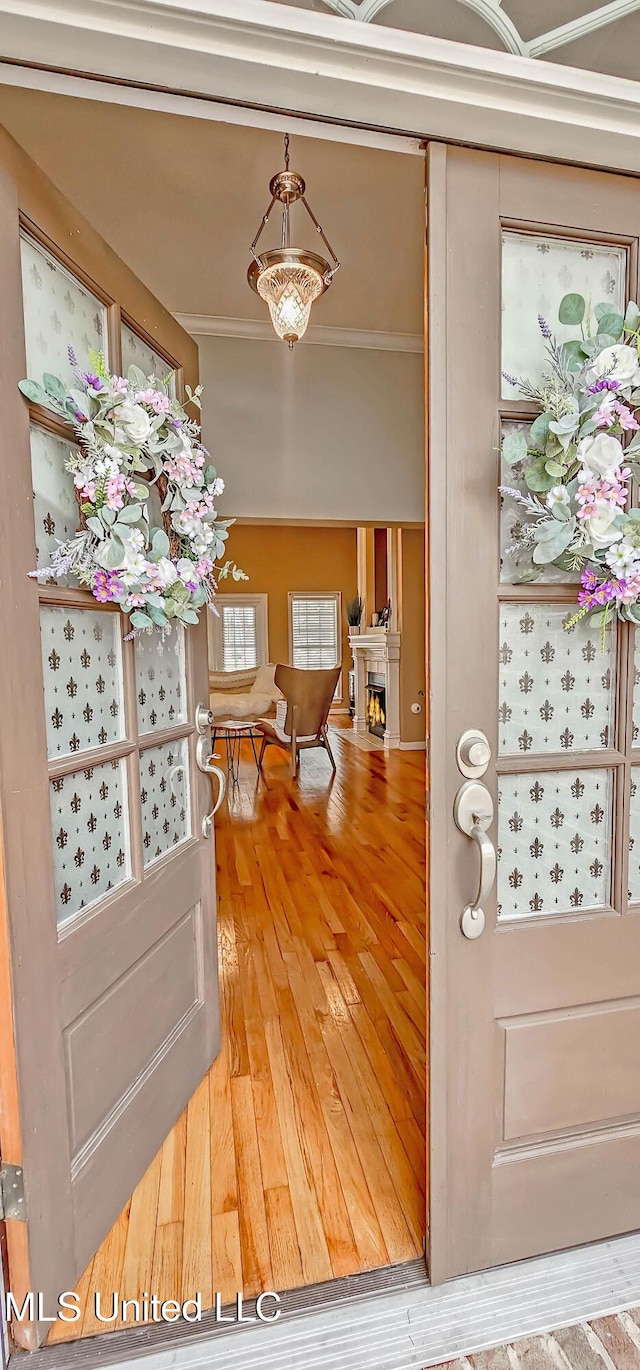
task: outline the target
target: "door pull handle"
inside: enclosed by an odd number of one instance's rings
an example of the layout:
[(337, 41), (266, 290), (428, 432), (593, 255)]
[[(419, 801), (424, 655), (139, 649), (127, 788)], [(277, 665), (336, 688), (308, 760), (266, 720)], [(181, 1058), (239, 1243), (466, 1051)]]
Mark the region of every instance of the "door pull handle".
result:
[(202, 733), (198, 738), (196, 746), (196, 762), (198, 769), (210, 779), (213, 799), (214, 785), (214, 777), (218, 782), (218, 792), (210, 812), (203, 817), (201, 827), (202, 834), (206, 839), (211, 836), (213, 828), (213, 818), (220, 808), (225, 796), (227, 784), (226, 774), (221, 768), (213, 763), (222, 758), (217, 754), (206, 751), (209, 739)]
[(473, 902), (463, 909), (460, 920), (461, 931), (466, 938), (474, 940), (483, 933), (486, 921), (483, 906), (494, 884), (497, 866), (496, 851), (487, 831), (493, 820), (494, 814), (493, 803), (490, 793), (483, 784), (473, 781), (468, 781), (460, 787), (454, 802), (454, 818), (459, 829), (473, 840), (478, 848), (480, 860), (480, 870), (477, 894)]

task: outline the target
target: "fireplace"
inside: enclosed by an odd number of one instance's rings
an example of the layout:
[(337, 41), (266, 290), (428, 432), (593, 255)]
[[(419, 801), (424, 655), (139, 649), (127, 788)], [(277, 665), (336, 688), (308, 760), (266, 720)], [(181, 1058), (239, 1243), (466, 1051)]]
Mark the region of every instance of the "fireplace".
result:
[(369, 732), (379, 737), (384, 738), (386, 726), (386, 682), (384, 674), (369, 671), (367, 678), (367, 722)]

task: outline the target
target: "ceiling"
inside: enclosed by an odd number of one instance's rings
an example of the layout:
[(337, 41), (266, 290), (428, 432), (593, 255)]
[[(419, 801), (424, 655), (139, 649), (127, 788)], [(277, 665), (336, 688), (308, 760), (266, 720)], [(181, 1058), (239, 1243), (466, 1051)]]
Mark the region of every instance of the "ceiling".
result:
[[(276, 132), (10, 87), (0, 87), (0, 122), (171, 312), (247, 320), (264, 320), (266, 308), (245, 282), (250, 246), (269, 201), (268, 180), (282, 165), (282, 137)], [(291, 163), (306, 179), (308, 200), (342, 263), (331, 289), (314, 307), (314, 323), (324, 326), (395, 333), (421, 334), (424, 225), (423, 166), (421, 157), (305, 137), (291, 140)], [(300, 210), (307, 244), (316, 248), (316, 232)], [(264, 246), (277, 244), (276, 222), (265, 230)]]
[(523, 55), (634, 80), (638, 80), (638, 54), (640, 50), (640, 0), (542, 0), (276, 0), (280, 3), (323, 13), (337, 13), (359, 22), (367, 22), (501, 51), (505, 50)]

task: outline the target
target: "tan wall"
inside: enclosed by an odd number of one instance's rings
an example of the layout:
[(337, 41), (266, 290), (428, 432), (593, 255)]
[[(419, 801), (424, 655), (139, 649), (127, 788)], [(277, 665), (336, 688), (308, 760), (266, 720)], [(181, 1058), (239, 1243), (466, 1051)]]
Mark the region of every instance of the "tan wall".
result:
[[(425, 741), (426, 720), (425, 603), (425, 539), (423, 530), (404, 528), (402, 532), (401, 601), (402, 608), (401, 627), (401, 741), (406, 742)], [(411, 706), (415, 701), (422, 705), (421, 714), (415, 715), (411, 712)]]
[[(220, 585), (220, 593), (264, 593), (268, 594), (269, 660), (276, 662), (289, 662), (288, 595), (289, 591), (340, 591), (342, 596), (343, 671), (349, 671), (351, 660), (345, 616), (346, 601), (355, 596), (357, 581), (356, 556), (356, 529), (350, 528), (234, 524), (229, 532), (229, 554), (249, 576), (249, 582), (222, 581)], [(348, 695), (346, 674), (342, 681), (345, 701)]]

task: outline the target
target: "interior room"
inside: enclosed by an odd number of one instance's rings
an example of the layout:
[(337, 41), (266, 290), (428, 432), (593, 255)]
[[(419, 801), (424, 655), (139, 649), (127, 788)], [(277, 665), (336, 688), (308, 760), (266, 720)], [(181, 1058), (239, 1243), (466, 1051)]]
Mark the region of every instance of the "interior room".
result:
[[(178, 1301), (200, 1290), (204, 1308), (268, 1290), (290, 1290), (422, 1258), (426, 1231), (425, 858), (425, 737), (426, 733), (423, 295), (424, 191), (421, 156), (292, 132), (290, 163), (306, 180), (308, 201), (341, 262), (330, 289), (313, 304), (307, 333), (291, 348), (275, 334), (266, 304), (246, 283), (251, 244), (269, 200), (269, 180), (284, 166), (281, 130), (243, 126), (6, 87), (0, 89), (0, 124), (198, 343), (204, 442), (225, 484), (218, 512), (230, 520), (228, 553), (247, 578), (221, 580), (216, 611), (207, 614), (210, 737), (227, 792), (215, 817), (221, 1042), (219, 1053), (87, 1266), (80, 1284), (85, 1314), (76, 1324), (57, 1323), (50, 1341), (121, 1330), (122, 1318), (100, 1323), (87, 1294), (137, 1299), (145, 1289)], [(292, 212), (292, 236), (318, 233)], [(275, 214), (264, 234), (277, 243)]]

